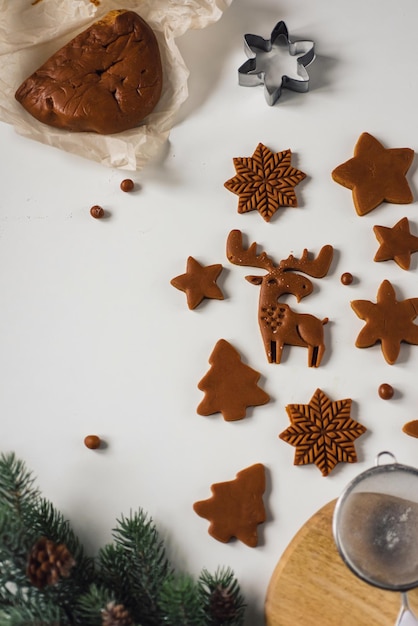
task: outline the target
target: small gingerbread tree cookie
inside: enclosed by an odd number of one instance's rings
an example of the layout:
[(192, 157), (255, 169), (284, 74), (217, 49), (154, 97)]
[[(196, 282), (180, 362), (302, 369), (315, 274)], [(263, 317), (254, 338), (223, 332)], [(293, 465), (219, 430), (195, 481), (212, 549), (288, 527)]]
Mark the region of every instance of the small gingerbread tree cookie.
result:
[(210, 521), (210, 525), (208, 531), (210, 535), (219, 541), (226, 543), (234, 537), (250, 547), (256, 547), (258, 542), (257, 526), (267, 520), (263, 500), (263, 494), (265, 490), (265, 469), (263, 464), (257, 463), (239, 472), (234, 480), (211, 485), (212, 497), (206, 500), (196, 502), (193, 506), (194, 511), (200, 516)]
[(205, 396), (197, 409), (198, 414), (205, 416), (220, 412), (226, 421), (236, 421), (244, 418), (248, 407), (262, 405), (270, 401), (270, 397), (258, 384), (260, 373), (243, 363), (237, 350), (226, 340), (220, 339), (215, 346), (209, 360), (211, 367), (207, 373), (198, 384), (198, 388), (204, 392)]

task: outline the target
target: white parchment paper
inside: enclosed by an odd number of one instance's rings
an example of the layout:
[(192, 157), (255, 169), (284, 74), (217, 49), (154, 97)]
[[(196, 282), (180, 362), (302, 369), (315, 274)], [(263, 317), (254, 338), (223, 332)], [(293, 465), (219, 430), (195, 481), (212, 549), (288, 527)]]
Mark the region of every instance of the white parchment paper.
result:
[[(220, 19), (225, 9), (231, 4), (231, 0), (40, 0), (0, 0), (0, 120), (13, 125), (18, 134), (101, 163), (107, 166), (131, 170), (139, 170), (155, 155), (168, 138), (176, 113), (188, 95), (187, 85), (188, 71), (177, 47), (175, 39), (190, 29), (200, 29)], [(121, 133), (106, 136), (93, 133), (75, 133), (52, 128), (41, 123), (28, 114), (14, 98), (15, 91), (23, 81), (28, 76), (59, 48), (110, 10), (123, 8), (133, 10), (146, 20), (153, 29), (158, 41), (163, 64), (164, 80), (163, 93), (157, 106), (140, 127)]]

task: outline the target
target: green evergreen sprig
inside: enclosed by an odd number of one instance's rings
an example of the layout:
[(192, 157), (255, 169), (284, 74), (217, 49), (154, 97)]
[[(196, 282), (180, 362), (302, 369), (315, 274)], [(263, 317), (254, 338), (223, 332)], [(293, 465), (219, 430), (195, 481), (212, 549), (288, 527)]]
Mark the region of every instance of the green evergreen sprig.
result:
[[(54, 506), (41, 495), (34, 478), (23, 462), (11, 454), (0, 454), (0, 626), (125, 626), (128, 620), (130, 626), (243, 626), (245, 605), (238, 582), (229, 567), (220, 569), (213, 575), (204, 569), (196, 581), (187, 574), (176, 572), (167, 557), (165, 547), (151, 518), (142, 510), (120, 518), (112, 532), (112, 543), (104, 546), (95, 558), (85, 555), (84, 549), (70, 524)], [(27, 569), (29, 556), (38, 545), (41, 538), (50, 540), (53, 547), (64, 545), (71, 555), (71, 568), (51, 583), (36, 584)]]
[(152, 521), (142, 510), (128, 517), (121, 517), (112, 533), (114, 543), (106, 546), (100, 550), (98, 557), (98, 563), (101, 579), (105, 587), (113, 589), (116, 595), (130, 611), (134, 619), (141, 622), (141, 626), (156, 626), (162, 623), (163, 616), (159, 607), (158, 598), (159, 592), (164, 583), (171, 574), (172, 570), (166, 556), (164, 546)]
[(235, 626), (242, 623), (244, 618), (246, 604), (238, 582), (231, 568), (219, 568), (214, 575), (204, 569), (202, 571), (198, 581), (199, 587), (201, 591), (201, 605), (206, 619), (205, 624), (208, 626)]

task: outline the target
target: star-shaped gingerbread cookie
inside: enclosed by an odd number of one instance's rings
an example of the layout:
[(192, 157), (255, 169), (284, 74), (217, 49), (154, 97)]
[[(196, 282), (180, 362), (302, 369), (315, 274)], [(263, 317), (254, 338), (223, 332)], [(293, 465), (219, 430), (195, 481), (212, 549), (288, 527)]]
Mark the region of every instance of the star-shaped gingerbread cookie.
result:
[(376, 225), (372, 228), (380, 245), (373, 261), (382, 261), (393, 260), (403, 269), (408, 270), (410, 266), (411, 254), (418, 251), (418, 237), (411, 234), (408, 217), (405, 217), (400, 220), (391, 228)]
[(234, 480), (215, 484), (211, 486), (212, 498), (194, 503), (193, 508), (198, 515), (210, 521), (208, 532), (213, 538), (225, 543), (234, 537), (250, 547), (254, 547), (258, 544), (257, 526), (266, 521), (266, 514), (263, 499), (265, 488), (265, 468), (261, 463), (257, 463), (239, 472)]
[(345, 399), (332, 402), (321, 389), (317, 389), (311, 399), (309, 404), (292, 404), (287, 406), (286, 410), (292, 424), (279, 435), (280, 439), (296, 447), (294, 461), (295, 465), (315, 464), (320, 470), (323, 476), (327, 476), (339, 462), (352, 463), (358, 461), (353, 441), (366, 431), (365, 427), (354, 420), (350, 416), (352, 399)]
[(362, 216), (368, 213), (384, 202), (400, 204), (412, 203), (413, 197), (407, 180), (406, 175), (414, 157), (414, 151), (409, 148), (386, 149), (378, 140), (368, 133), (362, 133), (356, 144), (353, 157), (333, 170), (332, 175), (333, 180), (347, 188), (351, 189), (354, 205), (358, 215)]
[(170, 281), (173, 286), (186, 293), (187, 302), (189, 309), (194, 309), (201, 303), (204, 298), (224, 300), (224, 297), (221, 288), (215, 283), (223, 268), (222, 264), (216, 264), (208, 266), (203, 266), (191, 256), (188, 256), (186, 272), (174, 278)]
[(233, 158), (236, 175), (223, 184), (227, 189), (239, 196), (238, 207), (238, 213), (245, 213), (256, 209), (267, 223), (280, 207), (298, 207), (297, 198), (293, 188), (306, 177), (305, 173), (291, 166), (291, 150), (285, 150), (275, 154), (263, 144), (259, 143), (252, 157)]
[(360, 348), (368, 348), (380, 341), (383, 355), (388, 364), (394, 364), (399, 356), (401, 341), (418, 346), (418, 326), (412, 322), (418, 315), (418, 298), (414, 298), (398, 301), (393, 287), (389, 280), (384, 280), (378, 290), (376, 303), (366, 300), (356, 300), (351, 302), (351, 307), (360, 319), (364, 320), (366, 324), (358, 335), (355, 345)]

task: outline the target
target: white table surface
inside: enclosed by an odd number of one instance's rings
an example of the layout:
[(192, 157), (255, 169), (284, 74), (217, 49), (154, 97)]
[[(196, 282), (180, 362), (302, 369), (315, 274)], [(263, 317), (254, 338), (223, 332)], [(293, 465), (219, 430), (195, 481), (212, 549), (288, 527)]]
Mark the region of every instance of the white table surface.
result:
[[(0, 449), (15, 452), (33, 470), (44, 493), (70, 520), (92, 554), (109, 539), (116, 517), (142, 506), (157, 524), (175, 566), (197, 575), (202, 568), (233, 567), (249, 605), (246, 624), (263, 625), (263, 604), (270, 576), (283, 551), (299, 527), (321, 506), (338, 495), (354, 476), (373, 465), (377, 452), (390, 449), (402, 463), (414, 465), (418, 462), (418, 441), (402, 433), (403, 423), (418, 418), (418, 347), (403, 345), (396, 365), (385, 363), (379, 345), (363, 351), (353, 344), (363, 324), (350, 308), (350, 299), (376, 300), (377, 287), (386, 278), (394, 284), (399, 299), (418, 297), (418, 254), (412, 255), (411, 269), (405, 272), (393, 262), (373, 262), (378, 243), (372, 229), (375, 224), (390, 226), (408, 216), (413, 234), (418, 234), (417, 200), (408, 205), (383, 205), (362, 218), (355, 213), (350, 191), (332, 181), (331, 170), (350, 157), (360, 133), (369, 132), (386, 146), (418, 148), (418, 73), (416, 35), (418, 6), (414, 0), (314, 1), (235, 0), (219, 22), (202, 30), (190, 32), (176, 41), (190, 70), (189, 97), (182, 108), (163, 155), (138, 173), (120, 172), (20, 137), (8, 125), (0, 125), (1, 174), (0, 213)], [(305, 312), (331, 319), (325, 331), (327, 350), (320, 368), (308, 368), (305, 348), (288, 348), (280, 365), (267, 364), (257, 322), (258, 290), (243, 279), (251, 270), (230, 265), (225, 256), (225, 238), (231, 229), (240, 228), (250, 241), (258, 241), (276, 260), (330, 243), (336, 252), (329, 276), (315, 281), (314, 293), (297, 306)], [(315, 466), (294, 467), (294, 448), (277, 438), (289, 423), (285, 408), (290, 403), (308, 403), (317, 386), (333, 399), (353, 399), (352, 417), (366, 426), (369, 431), (355, 442), (359, 463), (341, 464), (325, 479)], [(310, 90), (306, 95), (285, 91), (276, 106), (267, 106), (262, 89), (238, 86), (237, 69), (245, 60), (243, 34), (249, 32), (268, 38), (275, 23), (284, 19), (292, 39), (313, 39), (318, 57), (309, 69)], [(193, 502), (210, 497), (210, 484), (233, 479), (237, 472), (260, 461), (267, 469), (266, 523), (259, 527), (259, 546), (251, 549), (236, 540), (224, 545), (207, 535), (207, 522), (192, 511)], [(308, 175), (296, 189), (300, 207), (280, 210), (268, 224), (255, 212), (239, 216), (236, 198), (222, 184), (235, 174), (232, 157), (251, 156), (259, 141), (275, 152), (291, 148), (293, 165)], [(196, 385), (207, 371), (209, 354), (220, 337), (229, 340), (242, 354), (243, 360), (262, 374), (261, 385), (271, 396), (271, 403), (253, 410), (240, 422), (226, 423), (220, 415), (201, 417), (195, 410), (203, 396)], [(192, 312), (187, 308), (185, 295), (171, 286), (170, 279), (184, 272), (189, 254), (205, 265), (221, 262), (225, 269), (219, 282), (226, 300), (209, 300)], [(86, 434), (98, 434), (108, 444), (105, 450), (90, 451), (82, 444)], [(111, 214), (107, 220), (93, 220), (88, 213), (92, 204), (100, 204)], [(394, 399), (384, 402), (376, 391), (383, 381), (393, 385)], [(417, 158), (407, 175), (415, 199), (418, 195)], [(138, 184), (135, 193), (122, 194), (118, 183), (129, 176)], [(350, 271), (356, 279), (350, 287), (341, 284), (340, 275)]]

